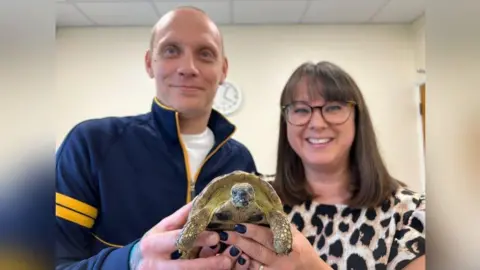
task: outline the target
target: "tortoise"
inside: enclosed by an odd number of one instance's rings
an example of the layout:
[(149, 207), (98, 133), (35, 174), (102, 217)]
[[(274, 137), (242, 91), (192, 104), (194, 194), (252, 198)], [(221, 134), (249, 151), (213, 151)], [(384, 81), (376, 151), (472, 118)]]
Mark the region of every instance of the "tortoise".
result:
[(204, 230), (215, 231), (233, 231), (236, 224), (245, 223), (256, 224), (270, 228), (273, 233), (273, 246), (277, 255), (288, 255), (292, 250), (292, 234), (289, 220), (283, 210), (283, 205), (278, 195), (271, 185), (258, 175), (238, 170), (215, 178), (195, 197), (186, 223), (183, 227), (176, 241), (176, 246), (181, 255), (179, 259), (190, 259), (198, 257), (199, 248), (194, 248), (193, 245), (199, 234)]

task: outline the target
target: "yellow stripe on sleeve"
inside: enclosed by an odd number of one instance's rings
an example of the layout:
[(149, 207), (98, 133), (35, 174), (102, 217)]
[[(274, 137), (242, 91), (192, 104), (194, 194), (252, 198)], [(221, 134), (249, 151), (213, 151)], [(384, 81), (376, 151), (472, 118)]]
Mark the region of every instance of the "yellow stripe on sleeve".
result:
[(85, 203), (57, 192), (56, 195), (56, 203), (61, 205), (67, 208), (69, 208), (75, 211), (83, 214), (92, 218), (92, 219), (96, 219), (97, 215), (98, 215), (98, 211), (96, 208), (89, 205)]
[(94, 223), (94, 219), (91, 218), (83, 215), (72, 210), (59, 205), (56, 205), (56, 216), (72, 222), (80, 225), (89, 229), (93, 227)]

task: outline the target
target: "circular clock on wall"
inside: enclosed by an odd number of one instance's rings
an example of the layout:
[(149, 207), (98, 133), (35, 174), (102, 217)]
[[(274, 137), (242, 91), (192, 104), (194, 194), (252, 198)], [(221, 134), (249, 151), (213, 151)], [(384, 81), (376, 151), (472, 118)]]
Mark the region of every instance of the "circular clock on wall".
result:
[(218, 87), (216, 95), (213, 102), (213, 108), (221, 113), (225, 115), (230, 115), (238, 110), (242, 102), (242, 91), (230, 82), (225, 82)]

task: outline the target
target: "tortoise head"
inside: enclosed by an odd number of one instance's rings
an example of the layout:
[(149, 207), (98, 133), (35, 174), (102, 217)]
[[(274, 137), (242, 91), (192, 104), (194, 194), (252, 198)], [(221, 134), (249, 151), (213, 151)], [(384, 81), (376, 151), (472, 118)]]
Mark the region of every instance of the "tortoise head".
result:
[(255, 199), (255, 195), (254, 188), (248, 183), (236, 183), (231, 189), (231, 199), (234, 206), (239, 208), (246, 207)]

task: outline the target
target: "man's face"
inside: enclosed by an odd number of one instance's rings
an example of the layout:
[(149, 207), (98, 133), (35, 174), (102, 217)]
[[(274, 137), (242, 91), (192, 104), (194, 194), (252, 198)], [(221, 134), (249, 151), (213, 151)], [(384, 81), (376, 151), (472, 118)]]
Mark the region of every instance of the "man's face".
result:
[(228, 65), (224, 56), (220, 34), (217, 28), (201, 13), (189, 10), (180, 10), (163, 19), (158, 25), (151, 52), (146, 55), (146, 67), (150, 77), (155, 79), (157, 91), (157, 96), (163, 104), (172, 108), (186, 115), (195, 116), (209, 112), (218, 86), (225, 79)]

